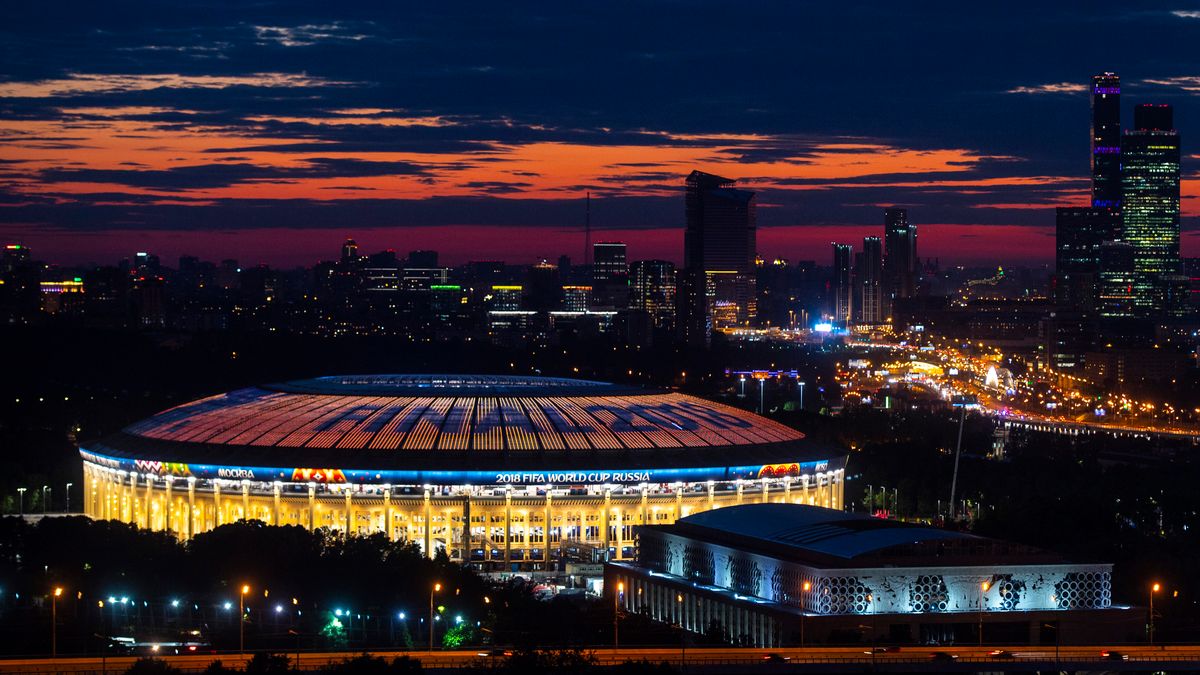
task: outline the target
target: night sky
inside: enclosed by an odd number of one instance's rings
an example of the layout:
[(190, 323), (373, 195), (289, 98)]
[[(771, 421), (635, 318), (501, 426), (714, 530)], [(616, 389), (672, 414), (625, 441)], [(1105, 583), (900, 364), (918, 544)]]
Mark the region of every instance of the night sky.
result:
[(1200, 256), (1200, 154), (1200, 2), (971, 3), (835, 2), (486, 3), (64, 2), (5, 2), (0, 29), (0, 239), (31, 245), (39, 258), (60, 263), (109, 262), (149, 249), (171, 264), (181, 253), (287, 266), (336, 257), (342, 238), (353, 235), (364, 250), (434, 248), (451, 264), (473, 259), (583, 258), (584, 191), (591, 191), (594, 238), (627, 240), (631, 259), (682, 257), (683, 179), (693, 167), (731, 177), (759, 193), (759, 251), (763, 256), (828, 261), (830, 240), (861, 244), (862, 235), (881, 234), (882, 206), (906, 205), (920, 232), (920, 254), (949, 263), (1048, 263), (1053, 257), (1053, 205), (1085, 204), (1088, 190), (1088, 80), (1096, 71), (1115, 70), (1122, 76), (1125, 127), (1135, 102), (1172, 102), (1184, 146), (1184, 253)]

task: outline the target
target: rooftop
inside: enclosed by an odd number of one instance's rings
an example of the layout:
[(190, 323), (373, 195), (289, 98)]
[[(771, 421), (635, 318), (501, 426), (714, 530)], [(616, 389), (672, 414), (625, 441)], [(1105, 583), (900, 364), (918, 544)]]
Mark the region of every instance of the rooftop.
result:
[(972, 564), (976, 561), (994, 560), (999, 556), (1011, 562), (1049, 563), (1062, 561), (1053, 554), (1030, 547), (949, 530), (806, 505), (766, 503), (716, 509), (688, 516), (672, 526), (678, 534), (733, 547), (755, 549), (772, 556), (819, 564), (842, 566), (862, 566), (928, 564), (933, 561), (949, 564)]

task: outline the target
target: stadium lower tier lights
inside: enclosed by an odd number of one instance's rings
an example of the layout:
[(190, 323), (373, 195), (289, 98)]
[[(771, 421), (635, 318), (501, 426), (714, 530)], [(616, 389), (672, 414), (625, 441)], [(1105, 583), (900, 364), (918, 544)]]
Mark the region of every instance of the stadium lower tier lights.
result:
[(562, 560), (592, 561), (633, 557), (634, 526), (666, 524), (706, 510), (747, 503), (790, 503), (842, 508), (845, 455), (816, 445), (795, 430), (737, 408), (678, 393), (569, 379), (470, 375), (360, 375), (289, 382), (235, 391), (179, 406), (134, 424), (114, 436), (82, 444), (87, 515), (115, 519), (186, 538), (243, 519), (361, 534), (383, 532), (394, 540), (411, 541), (431, 556), (442, 550), (453, 559), (505, 567), (540, 567)]

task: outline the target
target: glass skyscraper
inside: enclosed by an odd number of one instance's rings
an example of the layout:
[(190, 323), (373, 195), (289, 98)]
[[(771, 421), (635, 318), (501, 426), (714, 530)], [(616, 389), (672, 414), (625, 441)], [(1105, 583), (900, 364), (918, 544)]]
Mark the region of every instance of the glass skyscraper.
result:
[(895, 298), (910, 298), (916, 295), (919, 268), (917, 254), (917, 228), (909, 223), (907, 210), (902, 208), (885, 208), (884, 213), (884, 248), (883, 271), (884, 318), (890, 318), (894, 313), (893, 307)]
[(1135, 107), (1134, 129), (1126, 132), (1122, 140), (1122, 170), (1121, 239), (1133, 246), (1134, 279), (1133, 298), (1134, 312), (1140, 316), (1159, 317), (1166, 311), (1166, 278), (1181, 273), (1180, 240), (1180, 137), (1173, 127), (1172, 106), (1161, 104), (1142, 104)]
[[(755, 266), (756, 240), (756, 210), (755, 193), (734, 188), (734, 180), (694, 170), (686, 179), (684, 265), (679, 275), (679, 326), (686, 342), (707, 343), (713, 328), (725, 323), (748, 324), (756, 319)], [(716, 307), (724, 308), (717, 320)]]
[(1117, 73), (1105, 72), (1092, 77), (1091, 98), (1092, 207), (1102, 209), (1119, 209), (1122, 189), (1121, 176), (1120, 80)]

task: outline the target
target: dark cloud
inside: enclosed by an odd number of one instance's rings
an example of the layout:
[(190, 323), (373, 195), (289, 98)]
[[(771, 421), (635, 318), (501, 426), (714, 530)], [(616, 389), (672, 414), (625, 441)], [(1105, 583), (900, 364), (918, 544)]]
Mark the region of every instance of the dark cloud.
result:
[(52, 169), (41, 171), (40, 176), (44, 181), (57, 182), (110, 183), (134, 187), (167, 190), (184, 190), (223, 187), (246, 182), (282, 182), (305, 178), (330, 178), (424, 174), (427, 169), (409, 162), (322, 158), (306, 159), (307, 166), (284, 167), (236, 163), (213, 164), (186, 166), (163, 170), (85, 169)]
[[(403, 152), (459, 155), (458, 162), (438, 164), (441, 171), (505, 162), (504, 148), (530, 143), (731, 148), (720, 153), (733, 168), (744, 162), (811, 163), (835, 142), (920, 150), (960, 149), (980, 158), (961, 172), (881, 173), (832, 181), (821, 178), (787, 180), (761, 194), (763, 225), (876, 223), (879, 204), (903, 202), (924, 222), (1049, 224), (1052, 212), (1007, 205), (1052, 204), (1083, 187), (1083, 182), (1038, 182), (1031, 177), (1085, 176), (1088, 158), (1087, 97), (1075, 87), (1098, 70), (1118, 70), (1125, 80), (1126, 108), (1143, 99), (1175, 103), (1185, 143), (1200, 129), (1200, 22), (1183, 14), (1178, 3), (1064, 2), (803, 3), (776, 1), (735, 9), (723, 2), (535, 3), (349, 3), (211, 0), (191, 4), (137, 0), (115, 3), (52, 0), (8, 3), (0, 27), (0, 88), (103, 74), (131, 77), (176, 74), (191, 85), (65, 90), (0, 100), (0, 118), (9, 123), (54, 122), (60, 131), (0, 134), (0, 142), (54, 154), (56, 167), (22, 176), (55, 197), (22, 195), (9, 183), (0, 221), (99, 231), (116, 223), (156, 229), (203, 227), (226, 221), (250, 228), (306, 223), (555, 225), (578, 220), (577, 204), (517, 197), (532, 181), (474, 181), (480, 197), (311, 201), (205, 200), (202, 208), (121, 192), (87, 195), (56, 191), (54, 183), (79, 181), (180, 193), (245, 183), (397, 175), (431, 179), (429, 166), (371, 159), (375, 153)], [(130, 124), (121, 138), (148, 137), (147, 129), (188, 134), (213, 130), (234, 139), (211, 149), (212, 163), (164, 169), (87, 167), (65, 163), (89, 138), (71, 131), (116, 118)], [(562, 194), (592, 190), (613, 227), (673, 227), (682, 220), (679, 196), (629, 197), (629, 190), (678, 190), (686, 165), (674, 176), (659, 164), (629, 158), (589, 185), (558, 187)], [(304, 157), (300, 166), (270, 166), (248, 156), (266, 151)], [(437, 118), (438, 123), (390, 124), (392, 117)], [(756, 135), (760, 140), (713, 141), (717, 134)], [(260, 73), (307, 79), (286, 87)], [(540, 179), (540, 171), (508, 171), (517, 178)], [(338, 124), (354, 111), (369, 124)], [(1197, 175), (1197, 157), (1187, 158), (1186, 176)], [(229, 87), (194, 78), (232, 78)]]

